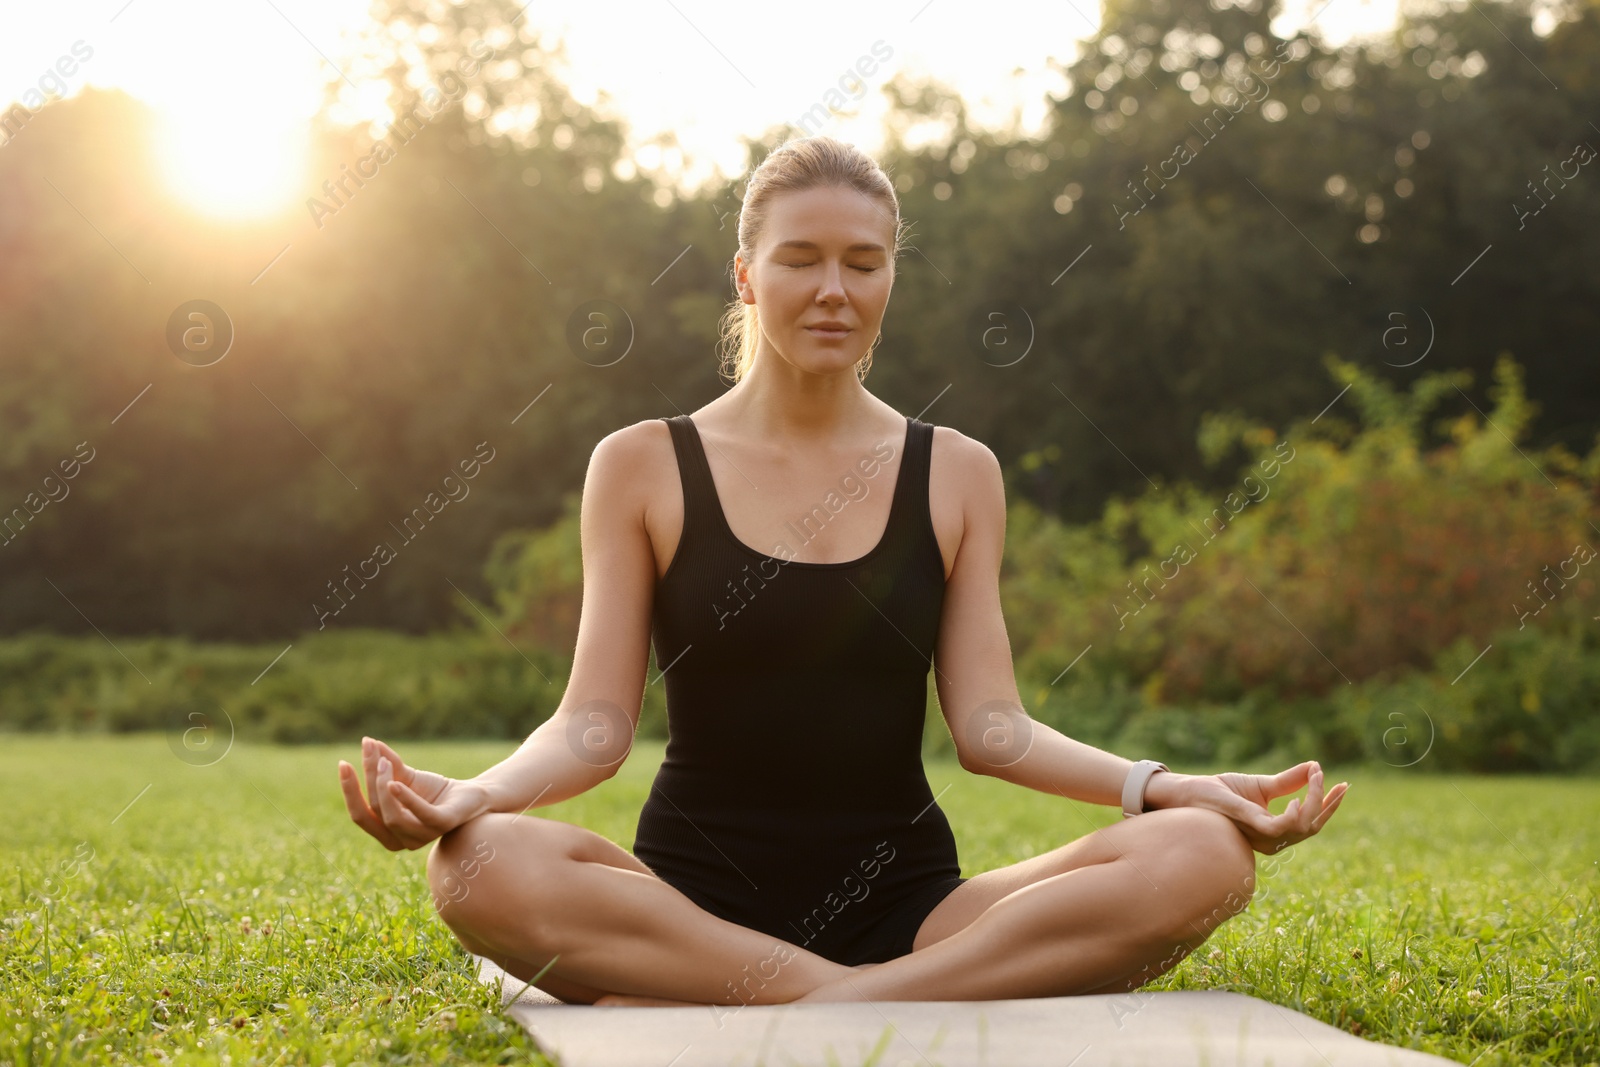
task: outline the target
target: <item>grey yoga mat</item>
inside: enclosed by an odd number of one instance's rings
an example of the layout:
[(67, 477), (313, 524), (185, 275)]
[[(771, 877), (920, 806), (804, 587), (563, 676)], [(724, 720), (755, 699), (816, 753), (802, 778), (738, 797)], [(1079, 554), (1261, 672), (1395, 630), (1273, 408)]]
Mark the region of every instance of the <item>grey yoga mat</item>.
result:
[(1367, 1041), (1295, 1011), (1238, 993), (1193, 991), (964, 1002), (950, 1001), (755, 1005), (721, 1008), (606, 1007), (567, 1005), (532, 986), (511, 1000), (524, 984), (480, 956), (479, 975), (488, 984), (500, 984), (504, 1008), (559, 1067), (856, 1067), (869, 1063), (881, 1067), (1110, 1067), (1199, 1067), (1423, 1067), (1454, 1064), (1449, 1059)]

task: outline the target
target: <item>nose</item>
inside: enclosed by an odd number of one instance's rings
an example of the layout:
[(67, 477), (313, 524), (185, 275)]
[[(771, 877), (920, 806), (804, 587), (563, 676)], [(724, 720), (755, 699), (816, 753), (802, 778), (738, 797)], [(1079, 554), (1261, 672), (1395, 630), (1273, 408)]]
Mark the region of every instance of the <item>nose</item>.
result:
[(847, 298), (842, 282), (843, 265), (837, 261), (829, 260), (823, 263), (823, 274), (816, 297), (818, 304), (834, 304), (841, 303)]

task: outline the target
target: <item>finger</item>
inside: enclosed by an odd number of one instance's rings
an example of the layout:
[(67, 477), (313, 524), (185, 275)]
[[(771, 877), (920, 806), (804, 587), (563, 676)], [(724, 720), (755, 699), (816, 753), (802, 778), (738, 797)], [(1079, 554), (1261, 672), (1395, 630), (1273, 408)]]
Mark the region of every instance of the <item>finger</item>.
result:
[(392, 776), (392, 767), (387, 766), (387, 757), (379, 757), (379, 787), (383, 802), (383, 810), (380, 817), (385, 827), (404, 849), (414, 849), (420, 847), (439, 835), (430, 832), (397, 798), (394, 791), (397, 787), (403, 788), (403, 783), (397, 783)]
[(1316, 765), (1311, 775), (1306, 799), (1300, 810), (1301, 816), (1301, 828), (1308, 835), (1314, 832), (1312, 825), (1314, 820), (1321, 811), (1324, 801), (1324, 778), (1320, 765)]
[(442, 809), (428, 801), (404, 783), (395, 782), (390, 785), (390, 791), (400, 803), (404, 816), (409, 816), (409, 823), (416, 832), (437, 836), (452, 828), (451, 820)]
[[(420, 821), (417, 815), (405, 807), (404, 803), (395, 796), (395, 815), (391, 816), (390, 824), (400, 838), (406, 842), (408, 848), (415, 848), (439, 836)], [(397, 791), (405, 788), (403, 784), (391, 782), (388, 787), (392, 795)]]
[(1320, 810), (1310, 821), (1307, 828), (1300, 835), (1300, 840), (1317, 834), (1327, 820), (1338, 807), (1344, 793), (1343, 789), (1337, 786), (1329, 791), (1327, 797)]
[(387, 829), (406, 848), (417, 848), (434, 837), (405, 806), (395, 796), (394, 789), (398, 785), (403, 787), (403, 783), (397, 783), (393, 777), (393, 768), (385, 755), (378, 758), (379, 787), (382, 804), (381, 818)]
[(346, 803), (347, 808), (353, 819), (370, 810), (353, 769), (349, 763), (342, 759), (337, 762), (341, 791)]
[(379, 815), (386, 826), (395, 831), (399, 831), (402, 808), (390, 790), (389, 783), (393, 781), (392, 768), (387, 758), (381, 755), (376, 757), (377, 790), (374, 807), (379, 809)]
[(380, 805), (377, 765), (378, 756), (374, 739), (364, 736), (362, 740), (363, 764), (369, 802), (372, 808), (379, 809)]
[(403, 847), (400, 841), (376, 816), (361, 793), (357, 773), (351, 765), (341, 759), (339, 763), (340, 781), (348, 812), (355, 823), (391, 850)]
[(1282, 815), (1286, 825), (1287, 831), (1298, 839), (1300, 835), (1304, 834), (1308, 823), (1309, 792), (1306, 796), (1297, 796), (1290, 801)]
[(1236, 822), (1253, 829), (1265, 836), (1274, 835), (1277, 819), (1269, 811), (1233, 793), (1230, 800), (1225, 801), (1228, 810), (1222, 812)]
[(1341, 783), (1330, 792), (1330, 798), (1313, 824), (1313, 832), (1319, 831), (1327, 821), (1338, 808), (1347, 791), (1347, 783)]
[(381, 740), (374, 738), (373, 743), (375, 750), (380, 757), (385, 757), (390, 761), (392, 777), (401, 782), (409, 783), (414, 773), (391, 747)]
[(1283, 796), (1296, 792), (1306, 784), (1315, 765), (1313, 761), (1307, 761), (1270, 777), (1268, 787), (1264, 792), (1269, 798)]

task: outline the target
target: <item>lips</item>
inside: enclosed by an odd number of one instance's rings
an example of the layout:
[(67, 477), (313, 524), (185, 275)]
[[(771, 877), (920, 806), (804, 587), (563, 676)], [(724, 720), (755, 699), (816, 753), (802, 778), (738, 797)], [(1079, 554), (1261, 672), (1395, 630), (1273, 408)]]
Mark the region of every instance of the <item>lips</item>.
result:
[(835, 324), (825, 324), (805, 327), (813, 335), (823, 339), (840, 339), (848, 335), (850, 328)]

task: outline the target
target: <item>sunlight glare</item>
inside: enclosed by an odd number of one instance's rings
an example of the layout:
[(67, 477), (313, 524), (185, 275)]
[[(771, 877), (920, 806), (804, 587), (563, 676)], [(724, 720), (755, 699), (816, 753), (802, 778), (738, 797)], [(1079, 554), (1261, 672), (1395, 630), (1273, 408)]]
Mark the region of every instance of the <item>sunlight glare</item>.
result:
[(163, 107), (155, 149), (166, 179), (177, 194), (197, 210), (230, 218), (257, 217), (283, 211), (294, 203), (305, 178), (307, 155), (305, 122), (283, 114), (281, 105), (272, 100), (236, 100), (208, 99)]
[(212, 4), (199, 0), (175, 0), (149, 9), (127, 27), (143, 30), (145, 61), (137, 67), (138, 91), (154, 108), (159, 118), (152, 151), (166, 184), (194, 210), (230, 219), (259, 218), (290, 209), (306, 179), (311, 119), (321, 103), (322, 85), (331, 74), (321, 49), (307, 42), (317, 39), (336, 52), (341, 36), (329, 23), (335, 14), (332, 3), (267, 5)]

